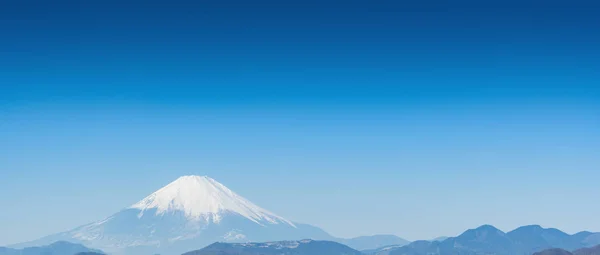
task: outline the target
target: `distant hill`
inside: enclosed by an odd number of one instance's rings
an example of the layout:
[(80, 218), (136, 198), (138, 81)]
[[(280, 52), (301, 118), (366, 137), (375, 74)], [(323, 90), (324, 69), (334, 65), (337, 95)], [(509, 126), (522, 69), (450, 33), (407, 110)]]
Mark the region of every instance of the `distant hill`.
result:
[(335, 240), (338, 242), (353, 248), (361, 251), (378, 249), (378, 248), (390, 246), (402, 246), (407, 244), (411, 242), (394, 235), (374, 235), (372, 236), (362, 236), (354, 238), (347, 239), (343, 239)]
[(202, 249), (185, 253), (184, 255), (363, 255), (362, 253), (342, 244), (330, 241), (300, 240), (302, 241), (286, 241), (259, 243), (214, 243)]
[[(506, 233), (490, 225), (484, 225), (474, 229), (468, 230), (456, 237), (451, 237), (441, 241), (417, 241), (404, 246), (381, 251), (375, 254), (380, 255), (479, 255), (487, 254), (508, 255), (530, 255), (537, 252), (544, 251), (549, 253), (558, 251), (546, 250), (552, 248), (560, 248), (567, 251), (583, 248), (598, 244), (597, 242), (598, 234), (589, 232), (581, 232), (574, 235), (567, 234), (557, 229), (549, 228), (543, 228), (537, 225), (524, 226)], [(549, 254), (539, 254), (542, 255), (551, 255)]]
[(381, 247), (375, 249), (371, 249), (361, 250), (361, 252), (368, 255), (375, 254), (382, 255), (386, 255), (391, 251), (393, 250), (404, 246), (408, 244), (404, 244), (402, 245), (389, 245)]
[(445, 240), (449, 238), (450, 237), (445, 236), (442, 236), (435, 238), (429, 241), (438, 241), (440, 242)]
[(79, 244), (70, 243), (70, 242), (59, 241), (46, 246), (33, 247), (29, 247), (21, 249), (15, 249), (0, 247), (0, 255), (72, 255), (76, 254), (81, 255), (95, 255), (102, 254), (101, 251), (91, 249)]
[(588, 232), (582, 232), (575, 235), (570, 235), (554, 228), (543, 228), (538, 225), (530, 225), (521, 227), (507, 233), (508, 237), (512, 239), (516, 249), (525, 253), (531, 254), (538, 251), (553, 248), (561, 248), (565, 250), (573, 250), (584, 247), (588, 245), (584, 240), (594, 233)]
[(586, 231), (582, 231), (584, 232), (580, 232), (574, 235), (575, 236), (583, 242), (586, 246), (586, 247), (590, 247), (598, 245), (600, 245), (600, 233), (594, 233)]
[(440, 242), (434, 241), (435, 242), (420, 240), (422, 241), (416, 241), (409, 244), (408, 245), (393, 249), (385, 250), (376, 255), (418, 255), (441, 254), (446, 254), (448, 253), (440, 250)]

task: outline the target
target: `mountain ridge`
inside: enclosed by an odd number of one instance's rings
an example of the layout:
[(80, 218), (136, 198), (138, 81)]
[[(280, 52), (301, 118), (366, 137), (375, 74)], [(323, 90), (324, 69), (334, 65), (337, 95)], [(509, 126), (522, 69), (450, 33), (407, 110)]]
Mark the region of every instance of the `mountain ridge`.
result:
[(538, 225), (529, 225), (520, 227), (506, 233), (498, 229), (491, 225), (483, 225), (477, 228), (467, 230), (458, 236), (454, 237), (450, 237), (442, 241), (415, 241), (405, 246), (393, 248), (389, 250), (379, 252), (374, 254), (381, 255), (430, 255), (435, 254), (439, 255), (462, 254), (470, 255), (483, 254), (516, 255), (529, 255), (550, 248), (559, 248), (574, 249), (588, 247), (598, 243), (594, 243), (588, 240), (594, 240), (600, 233), (595, 233), (587, 231), (578, 232), (577, 234), (570, 235), (554, 228), (544, 228)]

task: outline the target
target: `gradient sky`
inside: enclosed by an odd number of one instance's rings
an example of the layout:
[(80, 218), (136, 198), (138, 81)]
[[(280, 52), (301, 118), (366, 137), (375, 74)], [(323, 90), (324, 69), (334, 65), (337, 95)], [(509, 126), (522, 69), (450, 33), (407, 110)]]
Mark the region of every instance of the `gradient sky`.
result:
[(413, 240), (453, 235), (482, 224), (492, 224), (505, 231), (526, 224), (539, 224), (571, 233), (582, 230), (600, 231), (598, 189), (600, 174), (600, 58), (599, 7), (590, 1), (560, 1), (531, 1), (523, 3), (428, 2), (422, 5), (388, 1), (243, 1), (205, 1), (160, 3), (151, 1), (122, 3), (107, 1), (5, 1), (0, 4), (0, 222), (0, 245), (26, 241), (101, 219), (132, 204), (183, 174), (209, 175), (255, 203), (293, 221), (313, 224), (341, 237), (389, 233)]

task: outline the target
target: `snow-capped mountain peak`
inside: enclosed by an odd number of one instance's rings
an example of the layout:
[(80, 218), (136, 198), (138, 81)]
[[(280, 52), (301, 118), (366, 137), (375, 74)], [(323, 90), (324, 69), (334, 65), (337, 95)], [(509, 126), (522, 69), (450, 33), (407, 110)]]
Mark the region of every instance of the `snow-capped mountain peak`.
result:
[(116, 255), (135, 255), (157, 253), (170, 255), (179, 254), (217, 242), (263, 242), (281, 239), (294, 240), (307, 238), (320, 239), (331, 239), (332, 237), (319, 228), (304, 224), (295, 224), (262, 208), (242, 197), (218, 182), (206, 176), (182, 176), (138, 202), (104, 219), (26, 243), (19, 244), (19, 247), (39, 246), (62, 240), (78, 243)]
[(211, 221), (217, 224), (225, 214), (230, 213), (238, 214), (246, 218), (259, 224), (267, 223), (274, 224), (283, 223), (295, 227), (293, 223), (262, 208), (256, 205), (232, 191), (220, 183), (207, 176), (195, 176), (183, 176), (129, 207), (140, 210), (139, 217), (142, 217), (146, 212), (151, 211), (157, 215), (161, 215), (179, 212), (183, 212), (188, 220), (198, 220)]

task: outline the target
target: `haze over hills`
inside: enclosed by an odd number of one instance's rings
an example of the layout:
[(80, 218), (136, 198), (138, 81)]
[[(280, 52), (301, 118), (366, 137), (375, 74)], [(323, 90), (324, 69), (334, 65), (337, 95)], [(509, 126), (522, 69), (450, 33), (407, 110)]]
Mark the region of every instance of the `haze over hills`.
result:
[[(570, 235), (554, 228), (543, 228), (537, 225), (524, 226), (506, 233), (490, 225), (484, 225), (474, 229), (470, 229), (458, 236), (430, 241), (416, 241), (411, 243), (394, 235), (381, 235), (367, 236), (348, 239), (336, 238), (317, 227), (293, 222), (262, 208), (237, 194), (215, 180), (205, 176), (183, 176), (125, 209), (99, 221), (78, 227), (72, 230), (48, 236), (31, 242), (15, 245), (16, 248), (45, 245), (59, 241), (78, 243), (116, 255), (123, 254), (131, 255), (152, 254), (173, 255), (193, 251), (213, 243), (218, 243), (199, 253), (214, 252), (221, 246), (224, 253), (235, 252), (242, 254), (253, 254), (255, 248), (270, 248), (263, 252), (269, 253), (273, 247), (284, 247), (280, 240), (324, 240), (338, 242), (289, 241), (300, 247), (310, 247), (311, 252), (320, 247), (352, 247), (352, 251), (340, 248), (344, 254), (353, 254), (355, 250), (361, 250), (366, 253), (380, 255), (452, 255), (456, 254), (477, 255), (489, 254), (508, 255), (527, 255), (550, 248), (558, 248), (573, 250), (600, 244), (600, 234), (585, 231)], [(226, 243), (270, 242), (269, 245), (227, 245)], [(5, 252), (15, 252), (11, 249), (4, 249)], [(333, 254), (340, 254), (335, 248)], [(303, 249), (288, 251), (297, 252)]]
[[(430, 241), (416, 241), (404, 246), (398, 245), (387, 246), (371, 251), (358, 251), (340, 243), (329, 241), (318, 241), (307, 239), (295, 241), (285, 241), (233, 243), (216, 242), (201, 249), (190, 250), (184, 254), (189, 255), (310, 255), (314, 254), (327, 255), (355, 255), (359, 254), (386, 255), (408, 254), (429, 255), (452, 255), (461, 254), (484, 255), (494, 254), (501, 255), (515, 255), (522, 254), (531, 255), (532, 253), (519, 249), (523, 247), (532, 247), (540, 243), (540, 239), (552, 240), (545, 244), (552, 247), (566, 244), (572, 245), (579, 240), (585, 240), (590, 236), (599, 235), (591, 232), (583, 232), (573, 235), (569, 235), (555, 229), (545, 229), (535, 225), (521, 227), (510, 232), (505, 233), (488, 224), (478, 228), (468, 230), (459, 236), (448, 238), (448, 242)], [(4, 248), (0, 248), (0, 255), (70, 255), (74, 254), (81, 255), (100, 255), (100, 251), (91, 250), (81, 245), (64, 242), (59, 242), (46, 247), (32, 247), (19, 250)], [(600, 255), (600, 245), (593, 247), (586, 247), (585, 241), (580, 241), (580, 246), (572, 252), (559, 248), (553, 248), (542, 250), (532, 249), (537, 251), (532, 255)], [(154, 253), (146, 254), (156, 254), (156, 248)]]
[(279, 240), (299, 240), (303, 239), (330, 240), (367, 249), (392, 244), (407, 244), (406, 240), (394, 236), (384, 235), (346, 239), (336, 238), (317, 227), (293, 222), (264, 209), (244, 198), (213, 179), (205, 176), (183, 176), (129, 207), (106, 218), (65, 232), (52, 235), (30, 242), (19, 244), (12, 247), (23, 247), (43, 245), (61, 240), (79, 243), (114, 254), (178, 254), (203, 247), (214, 242), (259, 242)]

